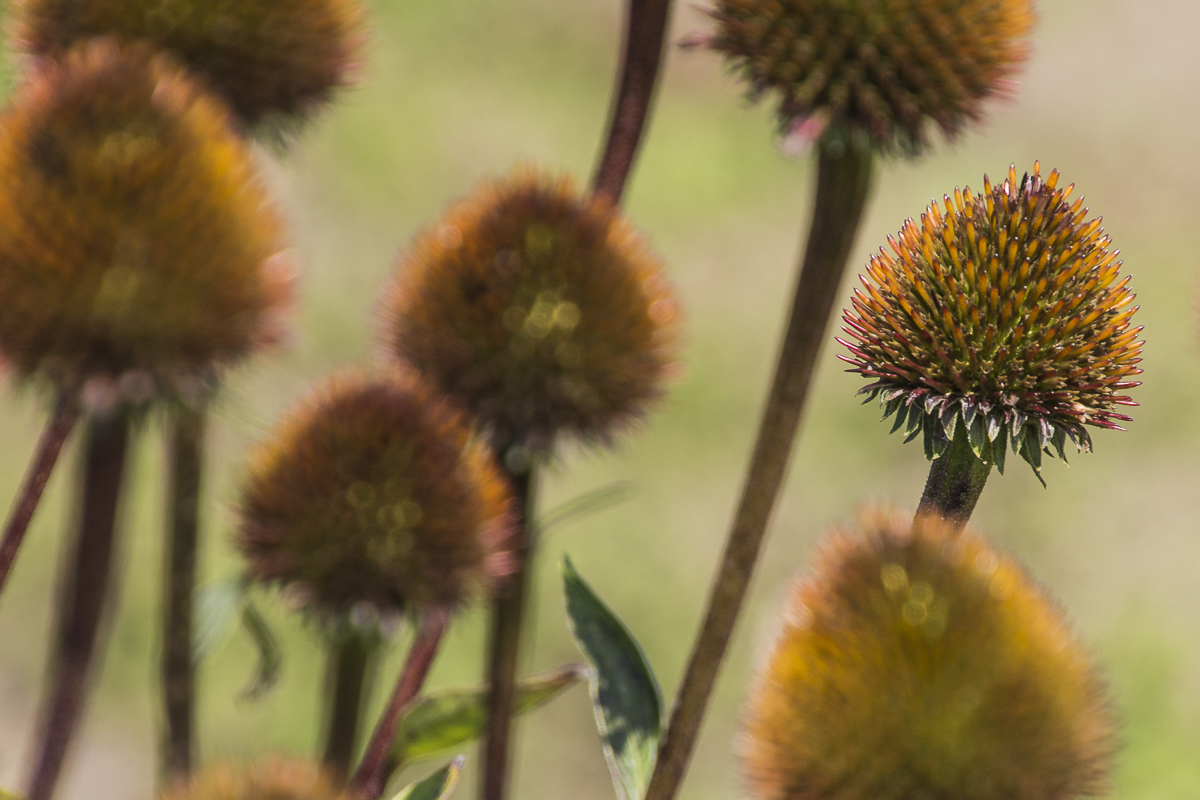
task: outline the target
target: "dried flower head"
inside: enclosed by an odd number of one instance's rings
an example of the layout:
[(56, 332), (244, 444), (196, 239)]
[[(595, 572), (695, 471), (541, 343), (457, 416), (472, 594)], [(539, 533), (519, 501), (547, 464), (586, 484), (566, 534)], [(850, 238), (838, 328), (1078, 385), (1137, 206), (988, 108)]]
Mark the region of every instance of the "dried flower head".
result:
[(1007, 443), (1039, 472), (1042, 452), (1063, 458), (1068, 437), (1079, 449), (1092, 449), (1085, 425), (1120, 430), (1116, 422), (1129, 420), (1114, 407), (1136, 405), (1123, 391), (1138, 385), (1142, 327), (1130, 327), (1135, 310), (1128, 276), (1118, 281), (1121, 263), (1098, 218), (1089, 221), (1082, 200), (1067, 202), (1074, 185), (1059, 190), (1057, 170), (1043, 180), (1038, 164), (1019, 181), (1012, 167), (1004, 184), (994, 187), (985, 176), (982, 195), (966, 190), (946, 197), (944, 215), (935, 201), (922, 216), (920, 226), (908, 219), (889, 249), (874, 256), (843, 320), (855, 344), (840, 340), (853, 354), (842, 358), (873, 382), (861, 391), (886, 403), (884, 417), (896, 413), (893, 431), (905, 426), (910, 440), (924, 431), (927, 456), (939, 456), (961, 426), (977, 456), (1003, 469)]
[(745, 776), (752, 796), (766, 800), (915, 800), (919, 798), (1068, 800), (1104, 790), (1114, 750), (1114, 727), (1103, 684), (1086, 653), (1074, 639), (1054, 602), (1029, 580), (1018, 565), (970, 533), (958, 538), (951, 527), (935, 517), (910, 518), (874, 513), (860, 520), (862, 531), (839, 531), (828, 543), (813, 574), (795, 587), (782, 632), (748, 700), (742, 749)]
[(287, 264), (280, 245), (281, 225), (270, 207), (245, 145), (230, 129), (223, 106), (199, 89), (176, 64), (143, 46), (120, 47), (108, 40), (94, 40), (45, 68), (25, 84), (0, 122), (0, 294), (6, 305), (0, 317), (0, 349), (16, 371), (70, 385), (94, 381), (126, 386), (131, 394), (148, 396), (208, 373), (213, 366), (235, 362), (280, 336), (280, 312), (290, 298)]
[(712, 16), (720, 23), (716, 32), (703, 40), (710, 47), (723, 53), (750, 85), (749, 96), (755, 100), (770, 90), (778, 96), (778, 116), (783, 130), (801, 126), (845, 125), (863, 133), (881, 149), (915, 153), (927, 147), (931, 122), (950, 140), (968, 123), (981, 118), (982, 101), (1005, 90), (1005, 81), (1027, 57), (1025, 39), (1033, 24), (1032, 0), (752, 0), (717, 0)]
[(252, 126), (266, 119), (298, 121), (329, 100), (334, 91), (348, 83), (362, 40), (363, 13), (358, 0), (235, 0), (18, 0), (16, 45), (27, 54), (57, 58), (77, 43), (93, 37), (110, 36), (126, 41), (146, 41), (175, 55), (225, 99), (240, 119)]
[(160, 800), (337, 800), (342, 792), (329, 775), (316, 764), (306, 760), (276, 756), (247, 764), (218, 763), (206, 767), (192, 776), (189, 780), (175, 783), (160, 795)]
[(374, 377), (350, 373), (335, 377), (302, 403), (252, 455), (242, 487), (238, 544), (249, 563), (249, 573), (258, 580), (282, 584), (320, 612), (344, 612), (366, 603), (383, 613), (430, 606), (456, 607), (508, 570), (509, 487), (495, 466), (492, 453), (471, 437), (465, 419), (413, 374), (398, 372)]
[(537, 450), (547, 449), (557, 433), (573, 434), (587, 440), (607, 440), (616, 427), (637, 416), (659, 395), (675, 354), (679, 314), (658, 260), (650, 254), (644, 241), (607, 201), (581, 195), (572, 180), (521, 170), (505, 180), (487, 182), (467, 200), (452, 207), (439, 224), (421, 234), (400, 263), (396, 282), (385, 297), (386, 342), (391, 354), (412, 363), (463, 404), (491, 431), (499, 447), (518, 442)]

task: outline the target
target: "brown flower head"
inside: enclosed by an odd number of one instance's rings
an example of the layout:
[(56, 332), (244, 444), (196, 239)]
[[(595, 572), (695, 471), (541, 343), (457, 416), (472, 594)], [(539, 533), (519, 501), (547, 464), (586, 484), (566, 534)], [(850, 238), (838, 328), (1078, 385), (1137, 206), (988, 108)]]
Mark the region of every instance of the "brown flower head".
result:
[(330, 99), (334, 91), (348, 83), (362, 40), (362, 8), (356, 0), (94, 0), (17, 0), (16, 44), (18, 49), (33, 55), (58, 58), (77, 43), (96, 36), (110, 36), (126, 41), (144, 41), (171, 53), (199, 75), (229, 104), (237, 116), (251, 127), (267, 119), (283, 122), (298, 122)]
[(276, 756), (247, 764), (218, 763), (204, 768), (186, 781), (175, 783), (160, 795), (160, 800), (338, 800), (342, 793), (330, 777), (315, 763), (306, 760)]
[(708, 46), (725, 54), (733, 68), (750, 84), (749, 95), (754, 100), (771, 91), (778, 97), (778, 116), (783, 130), (805, 123), (842, 126), (865, 134), (884, 151), (919, 152), (929, 145), (929, 128), (934, 125), (950, 140), (969, 122), (982, 118), (982, 101), (1003, 92), (1005, 81), (1027, 57), (1025, 39), (1033, 24), (1032, 0), (716, 0), (713, 14), (719, 29), (705, 40)]
[(0, 319), (0, 348), (16, 372), (72, 386), (97, 379), (134, 387), (148, 396), (207, 374), (214, 366), (236, 362), (279, 337), (279, 317), (290, 296), (286, 261), (282, 257), (279, 220), (271, 210), (244, 144), (229, 128), (223, 107), (194, 85), (177, 65), (143, 47), (120, 48), (110, 41), (96, 40), (50, 65), (24, 85), (0, 123), (0, 295), (5, 301)]
[(659, 396), (675, 354), (679, 314), (658, 260), (650, 254), (643, 240), (607, 201), (582, 196), (571, 180), (521, 170), (506, 180), (487, 182), (467, 200), (452, 207), (439, 224), (421, 234), (399, 265), (396, 281), (385, 297), (386, 344), (393, 355), (412, 363), (477, 416), (500, 447), (519, 442), (538, 450), (548, 449), (556, 434), (567, 433), (589, 440), (607, 441), (615, 428), (641, 414), (647, 404)]
[(342, 612), (364, 603), (386, 612), (431, 606), (457, 607), (508, 570), (509, 487), (494, 465), (493, 454), (471, 437), (464, 418), (412, 373), (377, 375), (344, 374), (329, 381), (298, 407), (251, 457), (241, 491), (238, 545), (249, 562), (250, 575), (258, 580), (283, 584), (324, 612)]
[(1112, 764), (1115, 730), (1103, 682), (1051, 599), (1029, 580), (1018, 565), (969, 532), (961, 537), (940, 518), (871, 514), (861, 520), (861, 531), (839, 531), (828, 543), (812, 575), (796, 585), (782, 631), (748, 699), (742, 745), (744, 773), (752, 796), (766, 800), (916, 800), (930, 798), (965, 800), (1067, 800), (1103, 792)]
[(1138, 384), (1142, 327), (1130, 327), (1135, 310), (1128, 277), (1118, 280), (1121, 263), (1098, 218), (1089, 221), (1082, 200), (1067, 202), (1074, 185), (1060, 190), (1057, 170), (1043, 180), (1038, 165), (1018, 181), (1012, 167), (1004, 183), (994, 187), (985, 176), (982, 195), (967, 190), (946, 197), (944, 215), (935, 201), (921, 217), (920, 225), (908, 220), (889, 249), (874, 256), (843, 320), (854, 343), (843, 341), (853, 355), (841, 357), (872, 382), (861, 391), (885, 402), (885, 417), (896, 414), (893, 431), (904, 427), (911, 439), (924, 432), (927, 456), (939, 456), (961, 427), (978, 456), (1003, 470), (1007, 443), (1039, 473), (1042, 453), (1063, 457), (1068, 437), (1079, 449), (1092, 449), (1086, 425), (1121, 430), (1116, 422), (1129, 420), (1114, 408), (1136, 404), (1122, 392)]
[(16, 42), (22, 52), (57, 59), (75, 44), (96, 36), (111, 36), (125, 42), (144, 41), (171, 53), (204, 79), (248, 127), (267, 121), (293, 126), (329, 101), (336, 90), (349, 83), (362, 42), (362, 10), (359, 0), (128, 0), (18, 0)]

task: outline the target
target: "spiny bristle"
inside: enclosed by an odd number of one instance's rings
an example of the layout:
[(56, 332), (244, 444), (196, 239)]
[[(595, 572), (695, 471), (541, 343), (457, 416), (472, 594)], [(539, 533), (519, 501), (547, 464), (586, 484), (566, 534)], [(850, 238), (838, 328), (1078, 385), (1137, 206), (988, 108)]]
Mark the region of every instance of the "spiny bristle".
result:
[(680, 316), (659, 262), (641, 238), (608, 202), (583, 196), (572, 180), (522, 169), (506, 179), (485, 183), (468, 199), (452, 207), (437, 225), (419, 235), (398, 266), (395, 282), (384, 296), (385, 344), (393, 356), (413, 364), (467, 408), (491, 434), (499, 449), (517, 443), (538, 451), (548, 449), (559, 433), (603, 442), (659, 396), (676, 354)]
[(509, 570), (510, 491), (489, 450), (471, 438), (466, 420), (414, 374), (399, 371), (374, 377), (349, 372), (329, 380), (300, 405), (251, 456), (241, 493), (238, 543), (254, 579), (288, 586), (293, 596), (309, 602), (316, 613), (341, 613), (366, 603), (382, 613), (433, 606), (455, 608), (485, 590)]
[(1072, 635), (1057, 605), (1025, 575), (1020, 566), (969, 532), (960, 537), (940, 518), (871, 512), (860, 521), (859, 530), (838, 531), (828, 542), (814, 570), (794, 588), (778, 640), (750, 690), (741, 745), (743, 768), (750, 796), (764, 800), (914, 800), (918, 798), (1070, 800), (1105, 791), (1115, 751), (1114, 724), (1104, 684), (1086, 651)]
[(1098, 218), (1089, 221), (1081, 200), (1068, 204), (1072, 186), (1059, 190), (1057, 170), (1043, 181), (1038, 165), (1018, 181), (1014, 167), (998, 188), (985, 177), (983, 194), (976, 196), (969, 189), (944, 198), (944, 211), (934, 202), (917, 223), (910, 219), (872, 260), (844, 318), (851, 369), (873, 380), (863, 391), (887, 404), (885, 417), (896, 414), (893, 431), (904, 427), (911, 439), (924, 432), (928, 456), (938, 456), (964, 425), (976, 454), (1003, 470), (1007, 444), (1039, 471), (1042, 453), (1063, 458), (1068, 437), (1080, 450), (1092, 447), (1085, 425), (1120, 430), (1118, 422), (1130, 419), (1115, 408), (1136, 405), (1124, 392), (1138, 384), (1142, 328), (1132, 326), (1134, 294)]
[(75, 44), (97, 36), (110, 36), (126, 41), (143, 41), (172, 54), (198, 74), (221, 96), (248, 127), (268, 121), (290, 126), (306, 118), (329, 100), (336, 90), (349, 82), (363, 42), (363, 10), (357, 0), (239, 0), (230, 3), (219, 0), (87, 0), (22, 0), (17, 5), (17, 47), (30, 55), (58, 58)]
[(983, 100), (1004, 93), (1005, 81), (1027, 57), (1026, 38), (1034, 22), (1031, 0), (717, 0), (713, 14), (719, 29), (707, 40), (710, 47), (725, 54), (733, 67), (750, 85), (749, 94), (754, 100), (769, 91), (778, 95), (778, 116), (783, 129), (818, 117), (865, 132), (884, 151), (919, 152), (930, 143), (929, 129), (935, 126), (950, 140), (968, 123), (981, 118)]
[(207, 766), (185, 781), (168, 786), (159, 796), (160, 800), (337, 800), (342, 793), (332, 778), (312, 761), (276, 756), (245, 764), (218, 763)]
[(0, 319), (0, 349), (21, 375), (48, 378), (61, 385), (106, 382), (136, 386), (143, 400), (207, 375), (216, 367), (236, 362), (281, 336), (281, 313), (290, 301), (290, 266), (282, 251), (281, 226), (261, 185), (246, 145), (230, 128), (224, 106), (197, 85), (175, 62), (143, 45), (122, 47), (109, 40), (93, 40), (43, 69), (24, 83), (0, 125), (0, 293), (6, 304)]

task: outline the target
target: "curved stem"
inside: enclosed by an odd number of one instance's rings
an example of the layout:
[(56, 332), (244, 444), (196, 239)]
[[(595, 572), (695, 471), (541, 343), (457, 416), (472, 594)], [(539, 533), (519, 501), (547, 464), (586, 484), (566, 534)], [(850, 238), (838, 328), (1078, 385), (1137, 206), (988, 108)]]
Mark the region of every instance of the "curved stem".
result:
[(869, 190), (873, 156), (868, 150), (846, 145), (842, 140), (827, 139), (818, 144), (818, 175), (813, 217), (789, 322), (740, 501), (710, 596), (707, 613), (695, 644), (661, 746), (645, 800), (668, 800), (677, 794), (693, 750), (722, 659), (751, 578), (771, 513), (783, 480), (814, 369)]
[(330, 689), (330, 696), (323, 759), (324, 765), (338, 783), (345, 782), (356, 750), (360, 731), (360, 718), (376, 649), (375, 644), (359, 632), (352, 630), (342, 636), (330, 649), (327, 683)]
[(0, 541), (0, 594), (4, 586), (26, 532), (64, 444), (74, 426), (79, 414), (76, 404), (64, 394), (59, 398), (54, 411), (44, 428), (28, 472), (5, 525), (3, 537)]
[(199, 537), (199, 513), (207, 414), (205, 409), (195, 409), (181, 404), (175, 411), (169, 436), (167, 509), (169, 526), (165, 550), (162, 651), (161, 673), (165, 724), (160, 769), (163, 782), (187, 778), (193, 766), (195, 742), (195, 673), (192, 650), (196, 566)]
[(929, 475), (917, 512), (918, 516), (932, 513), (941, 516), (960, 530), (965, 526), (971, 515), (992, 469), (992, 464), (981, 459), (972, 451), (964, 425), (958, 425), (954, 439), (943, 453), (932, 461)]
[(654, 98), (671, 8), (671, 0), (630, 0), (625, 22), (623, 53), (618, 84), (611, 106), (607, 139), (593, 182), (594, 193), (608, 197), (614, 205), (619, 204), (640, 144), (651, 104)]
[(487, 724), (484, 748), (481, 796), (486, 800), (502, 800), (507, 797), (511, 756), (511, 736), (522, 631), (524, 627), (526, 601), (530, 585), (531, 562), (535, 547), (532, 522), (536, 489), (536, 468), (531, 464), (526, 471), (510, 475), (520, 507), (514, 538), (516, 570), (505, 584), (506, 592), (494, 599), (490, 623), (487, 683), (490, 687), (487, 704)]
[(368, 800), (378, 799), (384, 788), (385, 772), (401, 712), (418, 694), (430, 669), (449, 620), (449, 611), (433, 607), (422, 614), (420, 626), (392, 695), (374, 731), (363, 758), (348, 787), (348, 794)]
[(109, 594), (119, 498), (129, 437), (130, 419), (123, 410), (107, 418), (93, 417), (88, 422), (81, 509), (75, 544), (75, 551), (64, 583), (58, 611), (58, 641), (50, 687), (42, 717), (40, 750), (27, 794), (28, 800), (48, 800), (52, 796), (68, 749), (78, 724), (86, 695), (100, 626)]

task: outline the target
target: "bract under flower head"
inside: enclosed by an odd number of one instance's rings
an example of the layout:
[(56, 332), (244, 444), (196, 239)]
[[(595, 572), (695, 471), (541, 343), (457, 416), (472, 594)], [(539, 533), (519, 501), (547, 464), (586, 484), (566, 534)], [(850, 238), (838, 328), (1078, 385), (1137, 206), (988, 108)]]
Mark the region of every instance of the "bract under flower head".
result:
[(658, 397), (675, 356), (679, 314), (658, 260), (650, 254), (643, 240), (607, 201), (581, 195), (572, 180), (521, 170), (507, 179), (485, 183), (469, 199), (452, 207), (439, 224), (419, 236), (399, 266), (396, 282), (384, 299), (386, 344), (391, 354), (413, 364), (478, 417), (501, 448), (518, 443), (539, 451), (548, 448), (558, 433), (572, 434), (587, 440), (608, 440), (614, 429), (641, 414), (647, 404)]
[(769, 91), (778, 96), (778, 116), (784, 130), (819, 120), (821, 124), (843, 125), (866, 134), (880, 149), (915, 153), (929, 145), (929, 128), (935, 126), (951, 140), (968, 122), (980, 119), (984, 99), (1004, 92), (1004, 82), (1028, 56), (1025, 39), (1033, 24), (1031, 0), (720, 0), (711, 12), (720, 26), (705, 43), (726, 55), (735, 69), (750, 83), (750, 96), (755, 99)]
[(283, 585), (315, 612), (342, 613), (364, 604), (385, 613), (432, 606), (455, 608), (485, 589), (510, 569), (508, 550), (510, 490), (488, 450), (470, 436), (466, 420), (415, 375), (399, 372), (371, 377), (352, 373), (337, 376), (318, 389), (252, 454), (242, 488), (238, 542), (254, 579)]
[(171, 784), (160, 796), (160, 800), (337, 800), (343, 793), (329, 775), (312, 761), (276, 756), (245, 764), (217, 763), (208, 766), (197, 772), (188, 780)]
[(748, 699), (741, 749), (745, 778), (751, 796), (765, 800), (914, 800), (929, 798), (964, 800), (1068, 800), (1103, 792), (1112, 766), (1115, 730), (1104, 687), (1089, 657), (1069, 631), (1057, 606), (1009, 559), (972, 534), (961, 535), (939, 518), (870, 514), (860, 522), (861, 531), (839, 531), (827, 543), (814, 572), (794, 588), (782, 631)]
[(196, 86), (177, 64), (143, 46), (121, 47), (109, 40), (94, 40), (50, 64), (24, 84), (0, 123), (0, 292), (5, 308), (0, 317), (0, 349), (18, 373), (69, 385), (103, 382), (132, 387), (130, 393), (149, 397), (206, 376), (215, 366), (233, 363), (279, 338), (281, 312), (290, 299), (290, 270), (281, 250), (281, 225), (269, 205), (244, 142), (230, 129), (223, 105)]
[(110, 36), (127, 42), (144, 41), (175, 56), (206, 81), (247, 125), (255, 125), (267, 119), (294, 124), (325, 103), (337, 89), (348, 83), (362, 41), (362, 8), (357, 0), (96, 0), (17, 0), (16, 47), (35, 56), (58, 58), (75, 44), (93, 37)]
[(1043, 452), (1063, 458), (1067, 438), (1082, 450), (1092, 448), (1086, 425), (1121, 430), (1116, 422), (1130, 419), (1114, 409), (1135, 404), (1123, 391), (1138, 385), (1142, 327), (1131, 327), (1134, 295), (1099, 218), (1089, 221), (1081, 200), (1068, 202), (1073, 185), (1061, 190), (1057, 170), (1043, 180), (1037, 165), (1019, 181), (1013, 167), (1002, 184), (994, 187), (985, 176), (983, 193), (975, 195), (968, 189), (946, 197), (944, 214), (935, 201), (916, 223), (909, 219), (896, 238), (888, 237), (890, 249), (874, 256), (843, 320), (854, 342), (840, 340), (853, 354), (841, 357), (873, 382), (861, 391), (885, 402), (885, 417), (896, 414), (893, 431), (904, 427), (911, 439), (924, 432), (927, 456), (939, 456), (962, 426), (977, 456), (1003, 469), (1008, 444), (1038, 472)]

